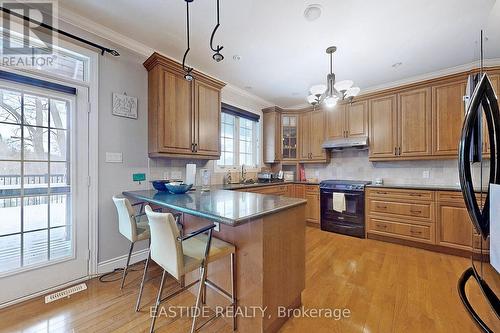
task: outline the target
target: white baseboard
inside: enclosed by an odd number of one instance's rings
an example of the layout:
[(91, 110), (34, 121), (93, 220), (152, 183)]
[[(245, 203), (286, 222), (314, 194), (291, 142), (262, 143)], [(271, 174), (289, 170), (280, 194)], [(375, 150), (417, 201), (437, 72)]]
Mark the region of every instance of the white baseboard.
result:
[(52, 288), (46, 289), (42, 291), (22, 297), (11, 301), (0, 304), (0, 309), (1, 309), (32, 299), (51, 293), (55, 291), (63, 289), (90, 279), (91, 277), (87, 276), (82, 278), (75, 280), (69, 282)]
[[(124, 255), (119, 257), (114, 258), (98, 263), (97, 273), (100, 274), (111, 272), (117, 268), (121, 268), (125, 267), (127, 258), (128, 255)], [(132, 253), (130, 263), (131, 265), (136, 263), (147, 259), (148, 255), (148, 248), (138, 251)]]

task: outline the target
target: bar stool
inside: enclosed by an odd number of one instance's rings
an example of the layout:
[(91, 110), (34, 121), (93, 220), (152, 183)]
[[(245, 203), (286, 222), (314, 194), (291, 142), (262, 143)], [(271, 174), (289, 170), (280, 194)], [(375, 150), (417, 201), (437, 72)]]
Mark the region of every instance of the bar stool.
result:
[[(235, 281), (234, 267), (235, 263), (235, 246), (212, 236), (214, 225), (207, 226), (182, 237), (173, 215), (169, 213), (159, 213), (152, 210), (149, 205), (145, 209), (151, 230), (151, 243), (149, 255), (146, 263), (135, 310), (139, 311), (146, 273), (150, 259), (158, 264), (163, 270), (162, 276), (155, 305), (155, 309), (149, 332), (153, 332), (158, 308), (161, 302), (168, 300), (192, 287), (199, 282), (198, 291), (195, 306), (199, 314), (202, 295), (206, 285), (230, 301), (234, 314), (236, 310)], [(207, 279), (207, 268), (208, 264), (229, 255), (231, 259), (231, 294)], [(162, 299), (162, 291), (167, 273), (174, 277), (180, 284), (181, 288)], [(187, 285), (183, 282), (186, 274), (200, 268), (200, 278)], [(191, 333), (201, 329), (204, 325), (217, 317), (215, 314), (197, 329), (196, 324), (197, 314), (192, 320)], [(233, 330), (236, 330), (236, 319), (233, 314)]]
[[(115, 196), (112, 197), (117, 210), (118, 218), (119, 232), (131, 242), (128, 254), (126, 265), (123, 270), (123, 274), (121, 282), (120, 289), (123, 289), (125, 279), (129, 267), (131, 256), (135, 243), (142, 240), (150, 240), (150, 230), (146, 214), (142, 212), (145, 203), (141, 202), (132, 205), (128, 199)], [(136, 214), (133, 207), (140, 205), (139, 214)]]

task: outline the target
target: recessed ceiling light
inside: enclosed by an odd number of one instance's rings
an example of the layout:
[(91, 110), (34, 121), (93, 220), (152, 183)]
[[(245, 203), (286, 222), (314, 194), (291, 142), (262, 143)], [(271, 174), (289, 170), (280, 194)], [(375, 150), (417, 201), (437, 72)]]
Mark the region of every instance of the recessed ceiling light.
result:
[(304, 17), (309, 21), (314, 21), (318, 19), (321, 15), (322, 11), (322, 9), (321, 5), (317, 4), (312, 4), (307, 6), (304, 12)]
[(397, 68), (401, 66), (403, 63), (401, 62), (397, 62), (392, 65), (393, 68)]
[(240, 61), (241, 60), (241, 56), (237, 54), (233, 55), (233, 60), (236, 61)]

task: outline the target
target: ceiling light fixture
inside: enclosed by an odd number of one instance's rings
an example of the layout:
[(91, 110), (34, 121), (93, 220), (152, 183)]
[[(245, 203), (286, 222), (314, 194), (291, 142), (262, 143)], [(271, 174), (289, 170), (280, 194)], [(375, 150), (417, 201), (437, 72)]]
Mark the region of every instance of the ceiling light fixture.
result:
[(212, 57), (217, 62), (221, 62), (224, 58), (224, 57), (220, 52), (223, 48), (224, 47), (219, 45), (218, 44), (216, 48), (213, 47), (213, 40), (216, 32), (220, 25), (219, 8), (219, 0), (216, 0), (217, 6), (217, 23), (212, 33), (210, 41), (210, 48), (215, 52)]
[(187, 34), (187, 48), (184, 54), (183, 59), (182, 66), (185, 73), (184, 78), (188, 81), (192, 81), (193, 77), (191, 73), (193, 69), (192, 67), (189, 67), (185, 65), (186, 58), (190, 50), (190, 34), (189, 13), (189, 3), (194, 1), (192, 0), (185, 0), (186, 4), (186, 18), (187, 30), (186, 28)]
[(347, 80), (336, 82), (335, 79), (335, 75), (333, 72), (333, 54), (337, 49), (335, 46), (327, 47), (326, 53), (330, 55), (330, 72), (327, 76), (327, 85), (315, 85), (310, 88), (310, 95), (306, 99), (309, 104), (315, 106), (321, 103), (324, 103), (326, 107), (330, 108), (335, 106), (340, 101), (352, 102), (353, 98), (358, 95), (360, 91), (360, 87), (353, 87), (353, 81)]
[(314, 21), (318, 19), (321, 15), (322, 11), (322, 9), (321, 5), (317, 4), (312, 4), (307, 6), (304, 12), (304, 17), (305, 17), (307, 21)]

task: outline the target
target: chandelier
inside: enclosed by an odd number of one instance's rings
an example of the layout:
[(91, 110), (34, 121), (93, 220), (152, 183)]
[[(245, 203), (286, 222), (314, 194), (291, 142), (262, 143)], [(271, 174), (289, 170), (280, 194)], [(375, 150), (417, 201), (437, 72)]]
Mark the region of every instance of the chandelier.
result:
[[(193, 81), (193, 76), (192, 74), (193, 68), (186, 65), (186, 59), (188, 54), (190, 50), (190, 25), (189, 4), (195, 0), (184, 0), (186, 3), (186, 24), (187, 44), (187, 48), (184, 54), (183, 58), (182, 65), (184, 72), (184, 78), (188, 81)], [(210, 48), (214, 53), (212, 58), (217, 62), (223, 61), (224, 57), (220, 52), (223, 48), (223, 46), (217, 45), (215, 48), (213, 45), (213, 41), (217, 30), (220, 26), (220, 15), (219, 0), (216, 0), (216, 17), (217, 23), (211, 35), (210, 42)]]
[(310, 95), (306, 99), (308, 103), (314, 106), (322, 103), (329, 108), (333, 107), (340, 101), (352, 102), (353, 98), (358, 95), (360, 91), (360, 87), (353, 87), (353, 81), (349, 80), (346, 80), (335, 82), (335, 75), (333, 72), (333, 53), (338, 49), (334, 46), (326, 48), (326, 53), (330, 55), (330, 72), (327, 76), (327, 85), (320, 84), (312, 86), (310, 89)]

